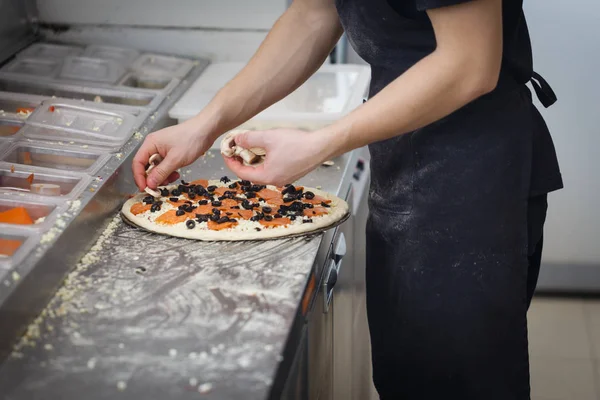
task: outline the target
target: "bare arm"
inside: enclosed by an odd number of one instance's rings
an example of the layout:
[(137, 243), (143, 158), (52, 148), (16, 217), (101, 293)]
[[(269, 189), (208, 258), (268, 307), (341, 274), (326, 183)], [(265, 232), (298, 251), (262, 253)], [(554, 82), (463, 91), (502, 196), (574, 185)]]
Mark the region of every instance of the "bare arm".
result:
[[(283, 184), (294, 181), (304, 175), (325, 160), (362, 146), (415, 130), (443, 118), (475, 99), (493, 90), (498, 82), (502, 56), (502, 0), (475, 0), (468, 2), (427, 11), (435, 32), (437, 46), (435, 50), (412, 67), (367, 102), (339, 121), (321, 130), (310, 133), (287, 130), (248, 132), (235, 140), (245, 148), (262, 147), (268, 150), (265, 163), (257, 168), (245, 167), (236, 160), (227, 159), (228, 166), (240, 177), (262, 183)], [(294, 149), (292, 155), (288, 149)]]
[(290, 7), (276, 23), (256, 53), (244, 69), (218, 93), (214, 99), (198, 116), (198, 120), (210, 119), (216, 122), (215, 134), (218, 135), (239, 125), (289, 94), (307, 80), (324, 62), (339, 39), (343, 31), (339, 21), (333, 0), (295, 0)]
[[(155, 132), (148, 136), (133, 160), (133, 169), (135, 181), (140, 190), (148, 186), (154, 189), (159, 185), (177, 179), (176, 169), (190, 164), (206, 151), (220, 134), (239, 125), (295, 90), (322, 65), (342, 34), (342, 30), (335, 7), (334, 0), (295, 0), (285, 13), (281, 16), (248, 64), (236, 77), (220, 90), (213, 100), (196, 116), (184, 123)], [(150, 156), (158, 152), (164, 159), (146, 179), (144, 170)]]

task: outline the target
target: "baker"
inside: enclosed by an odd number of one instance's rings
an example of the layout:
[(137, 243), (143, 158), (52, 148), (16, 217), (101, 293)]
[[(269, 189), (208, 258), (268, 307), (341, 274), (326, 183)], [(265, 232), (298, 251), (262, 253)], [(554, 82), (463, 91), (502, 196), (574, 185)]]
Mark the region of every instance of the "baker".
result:
[[(539, 270), (548, 193), (563, 186), (552, 141), (544, 121), (532, 103), (532, 94), (525, 85), (530, 80), (540, 101), (547, 107), (557, 100), (548, 84), (532, 70), (532, 51), (520, 0), (296, 0), (277, 22), (248, 65), (216, 95), (210, 104), (192, 119), (149, 135), (133, 161), (136, 183), (142, 189), (177, 179), (176, 169), (188, 165), (205, 152), (219, 135), (236, 127), (297, 88), (320, 67), (344, 31), (353, 47), (372, 67), (372, 78), (368, 101), (346, 117), (325, 128), (311, 132), (289, 129), (250, 132), (236, 136), (236, 143), (245, 148), (265, 148), (265, 162), (256, 168), (229, 157), (226, 164), (240, 177), (259, 183), (284, 184), (302, 177), (324, 161), (368, 144), (371, 154), (370, 215), (367, 228), (367, 306), (373, 356), (374, 383), (382, 399), (425, 400), (452, 399), (529, 400), (529, 371), (526, 313), (534, 291)], [(150, 155), (158, 152), (164, 159), (146, 179), (144, 169)]]

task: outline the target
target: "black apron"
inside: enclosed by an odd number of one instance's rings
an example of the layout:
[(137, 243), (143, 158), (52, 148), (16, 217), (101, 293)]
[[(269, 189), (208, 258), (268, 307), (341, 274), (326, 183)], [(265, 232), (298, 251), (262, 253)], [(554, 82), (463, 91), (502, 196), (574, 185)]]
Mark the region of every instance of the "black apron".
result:
[[(533, 105), (530, 90), (506, 73), (502, 73), (497, 89), (437, 122), (416, 131), (370, 145), (371, 161), (370, 215), (367, 228), (367, 310), (371, 335), (374, 383), (382, 399), (423, 400), (512, 400), (529, 400), (529, 368), (526, 313), (537, 281), (546, 208), (546, 193), (562, 186), (552, 143), (544, 121)], [(422, 24), (400, 16), (383, 0), (337, 0), (338, 11), (352, 47), (372, 66), (371, 97), (400, 75), (397, 65), (412, 65), (431, 51), (429, 32), (423, 32), (423, 43), (405, 43), (403, 33), (424, 29)], [(534, 86), (547, 106), (555, 100), (553, 92), (538, 75)], [(399, 51), (405, 45), (412, 51)], [(542, 170), (553, 169), (550, 175)]]

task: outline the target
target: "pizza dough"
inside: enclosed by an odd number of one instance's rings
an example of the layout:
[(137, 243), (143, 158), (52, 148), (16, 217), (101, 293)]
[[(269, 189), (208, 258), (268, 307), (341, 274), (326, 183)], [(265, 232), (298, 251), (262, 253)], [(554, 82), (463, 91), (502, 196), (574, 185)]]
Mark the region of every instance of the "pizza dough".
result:
[[(142, 192), (129, 200), (123, 205), (122, 215), (131, 223), (150, 231), (167, 235), (191, 239), (211, 241), (235, 241), (272, 239), (305, 234), (331, 227), (348, 217), (349, 209), (345, 201), (335, 196), (313, 188), (296, 188), (292, 186), (292, 195), (297, 200), (289, 201), (287, 193), (282, 199), (280, 189), (274, 186), (262, 186), (260, 191), (253, 191), (246, 196), (247, 191), (241, 190), (243, 181), (230, 181), (224, 177), (221, 181), (203, 181), (199, 180), (183, 186), (194, 186), (213, 189), (206, 195), (196, 195), (191, 200), (187, 193), (180, 191), (183, 185), (172, 185), (158, 189), (165, 195), (155, 199)], [(216, 221), (205, 221), (206, 215), (217, 207), (223, 215), (228, 214), (235, 223), (221, 222), (220, 226), (216, 226)], [(295, 211), (287, 211), (291, 204), (300, 202), (311, 203), (313, 207), (298, 211), (299, 206), (293, 207)], [(251, 215), (263, 214), (262, 219), (256, 220), (245, 219), (242, 214), (247, 218)], [(187, 207), (186, 203), (195, 209), (185, 212), (177, 211)], [(232, 196), (230, 191), (238, 191), (233, 198), (224, 198), (223, 195)], [(232, 190), (229, 185), (237, 185), (237, 189)], [(228, 208), (237, 203), (238, 209)], [(255, 190), (259, 186), (250, 184)], [(253, 207), (246, 209), (249, 203)], [(268, 223), (274, 226), (263, 226)], [(156, 202), (159, 206), (152, 207)], [(283, 215), (278, 214), (282, 209)], [(269, 209), (269, 214), (264, 213)], [(265, 221), (269, 217), (269, 222)]]

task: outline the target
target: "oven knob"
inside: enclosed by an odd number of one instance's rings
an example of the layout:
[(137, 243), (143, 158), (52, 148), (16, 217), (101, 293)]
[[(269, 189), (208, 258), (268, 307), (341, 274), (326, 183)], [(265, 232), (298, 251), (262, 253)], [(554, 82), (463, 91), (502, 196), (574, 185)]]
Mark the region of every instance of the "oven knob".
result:
[(365, 165), (363, 160), (358, 160), (356, 167), (358, 170), (363, 171), (365, 169)]

